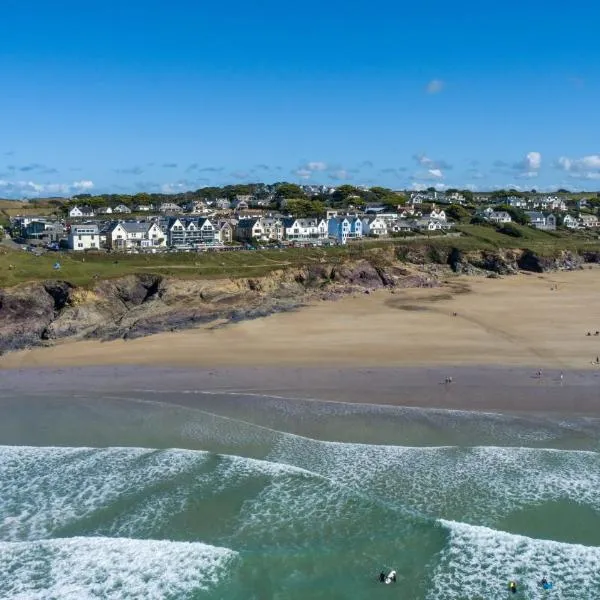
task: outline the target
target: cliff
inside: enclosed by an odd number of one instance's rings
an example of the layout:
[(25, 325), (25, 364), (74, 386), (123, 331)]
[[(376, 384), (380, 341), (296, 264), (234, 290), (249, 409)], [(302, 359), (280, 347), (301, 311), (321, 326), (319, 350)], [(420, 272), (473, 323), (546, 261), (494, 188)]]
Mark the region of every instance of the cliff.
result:
[(432, 287), (440, 284), (440, 278), (449, 274), (507, 275), (523, 270), (538, 272), (559, 269), (575, 269), (587, 262), (600, 262), (600, 252), (579, 253), (560, 252), (550, 257), (540, 256), (528, 250), (484, 251), (464, 252), (452, 247), (442, 250), (436, 247), (406, 245), (365, 253), (364, 258), (332, 264), (325, 262), (304, 267), (275, 271), (264, 277), (252, 279), (201, 279), (185, 280), (149, 274), (136, 274), (113, 280), (100, 281), (90, 288), (77, 287), (66, 281), (55, 280), (25, 284), (0, 291), (0, 353), (37, 345), (52, 344), (54, 340), (69, 338), (125, 339), (143, 336), (161, 331), (193, 327), (207, 322), (227, 323), (295, 309), (312, 300), (333, 300), (349, 293), (364, 292), (384, 287)]

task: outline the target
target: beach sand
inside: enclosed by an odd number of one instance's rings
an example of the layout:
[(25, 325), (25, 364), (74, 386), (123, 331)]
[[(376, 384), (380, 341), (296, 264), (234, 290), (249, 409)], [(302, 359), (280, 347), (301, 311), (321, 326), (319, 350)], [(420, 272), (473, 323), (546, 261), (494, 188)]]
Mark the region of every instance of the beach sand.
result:
[(133, 365), (212, 368), (217, 367), (429, 367), (479, 365), (501, 365), (514, 367), (568, 369), (598, 369), (592, 362), (600, 353), (600, 336), (593, 335), (600, 327), (600, 269), (589, 269), (584, 271), (521, 275), (497, 279), (463, 277), (452, 280), (444, 287), (431, 289), (386, 290), (344, 298), (336, 302), (320, 302), (296, 311), (219, 327), (206, 326), (191, 330), (164, 333), (134, 340), (65, 342), (50, 348), (37, 348), (0, 356), (0, 368), (59, 367), (102, 365)]
[[(0, 388), (17, 392), (73, 394), (73, 390), (109, 394), (151, 391), (160, 393), (161, 401), (194, 405), (196, 392), (233, 393), (255, 398), (316, 399), (324, 401), (430, 407), (453, 409), (600, 415), (600, 368), (590, 363), (600, 352), (600, 336), (593, 335), (600, 326), (600, 305), (597, 301), (600, 269), (565, 273), (515, 276), (503, 279), (456, 278), (443, 288), (384, 291), (315, 304), (300, 310), (212, 329), (207, 327), (128, 341), (63, 343), (53, 348), (39, 348), (0, 357)], [(452, 384), (444, 384), (445, 377), (452, 377)]]

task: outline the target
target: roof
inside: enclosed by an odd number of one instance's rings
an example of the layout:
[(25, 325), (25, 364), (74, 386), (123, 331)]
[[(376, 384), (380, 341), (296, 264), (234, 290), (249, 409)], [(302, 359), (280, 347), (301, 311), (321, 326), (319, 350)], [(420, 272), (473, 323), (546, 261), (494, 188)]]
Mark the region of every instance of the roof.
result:
[(71, 234), (79, 235), (79, 230), (86, 230), (86, 232), (92, 229), (92, 234), (96, 234), (99, 232), (97, 224), (93, 223), (86, 224), (76, 225), (71, 226)]

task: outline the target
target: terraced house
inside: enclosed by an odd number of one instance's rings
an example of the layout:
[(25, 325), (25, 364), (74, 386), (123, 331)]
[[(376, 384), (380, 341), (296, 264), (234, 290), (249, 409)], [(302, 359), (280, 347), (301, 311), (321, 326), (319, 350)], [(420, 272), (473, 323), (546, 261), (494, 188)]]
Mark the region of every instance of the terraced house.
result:
[(167, 224), (167, 241), (169, 246), (174, 247), (210, 246), (220, 242), (216, 226), (207, 218), (184, 218), (172, 217)]
[(325, 240), (328, 236), (328, 227), (325, 219), (315, 218), (285, 218), (281, 220), (283, 226), (285, 239), (291, 241), (313, 241)]
[(273, 217), (259, 217), (255, 218), (248, 218), (242, 219), (238, 222), (236, 236), (239, 241), (250, 242), (253, 240), (266, 241), (282, 241), (284, 234), (284, 227), (281, 219)]

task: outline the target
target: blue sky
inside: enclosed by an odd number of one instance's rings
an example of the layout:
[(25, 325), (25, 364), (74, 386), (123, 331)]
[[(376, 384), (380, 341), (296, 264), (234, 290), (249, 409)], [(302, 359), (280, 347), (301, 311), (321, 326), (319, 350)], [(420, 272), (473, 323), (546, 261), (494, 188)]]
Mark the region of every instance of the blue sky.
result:
[(174, 191), (249, 181), (383, 185), (398, 188), (443, 186), (483, 189), (513, 185), (526, 189), (600, 189), (600, 48), (597, 35), (600, 3), (587, 0), (567, 5), (545, 1), (455, 2), (402, 3), (395, 1), (310, 0), (297, 4), (259, 0), (253, 2), (129, 1), (4, 0), (0, 29), (0, 198), (84, 192)]

